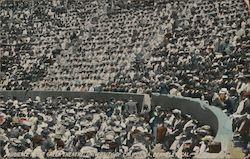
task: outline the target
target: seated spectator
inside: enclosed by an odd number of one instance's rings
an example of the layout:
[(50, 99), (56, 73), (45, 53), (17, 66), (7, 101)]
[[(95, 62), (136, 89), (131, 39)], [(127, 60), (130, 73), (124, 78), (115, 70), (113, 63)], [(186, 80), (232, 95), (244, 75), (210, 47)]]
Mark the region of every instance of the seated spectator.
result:
[(222, 88), (219, 92), (219, 94), (218, 95), (214, 95), (216, 96), (214, 100), (213, 101), (213, 105), (218, 107), (222, 109), (223, 110), (224, 110), (229, 113), (232, 114), (234, 110), (234, 104), (232, 100), (229, 96), (228, 90), (226, 88)]

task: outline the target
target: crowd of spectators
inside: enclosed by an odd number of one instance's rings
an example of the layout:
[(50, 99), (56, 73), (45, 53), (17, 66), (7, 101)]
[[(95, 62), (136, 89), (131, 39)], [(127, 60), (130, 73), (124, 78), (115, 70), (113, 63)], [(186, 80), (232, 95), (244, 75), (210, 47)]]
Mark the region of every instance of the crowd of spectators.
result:
[[(45, 90), (68, 91), (108, 91), (117, 92), (144, 93), (149, 94), (153, 93), (168, 94), (202, 99), (220, 108), (234, 119), (235, 132), (242, 130), (241, 126), (248, 118), (249, 110), (250, 56), (249, 30), (250, 30), (249, 12), (243, 0), (139, 0), (40, 0), (0, 0), (0, 90)], [(245, 135), (239, 132), (245, 141), (249, 141), (249, 135)]]
[[(1, 70), (4, 74), (1, 81), (1, 88), (5, 90), (21, 90), (25, 89), (44, 90), (57, 90), (86, 91), (93, 87), (101, 87), (105, 91), (144, 93), (152, 92), (169, 93), (172, 87), (178, 87), (178, 90), (184, 92), (185, 89), (203, 93), (219, 91), (221, 87), (220, 82), (224, 81), (228, 83), (226, 86), (228, 90), (235, 88), (237, 79), (241, 74), (249, 74), (249, 25), (248, 21), (249, 14), (247, 7), (242, 0), (216, 1), (212, 3), (208, 0), (166, 1), (162, 0), (132, 1), (111, 0), (89, 1), (66, 0), (40, 1), (35, 0), (31, 3), (25, 0), (1, 1), (1, 24), (1, 37), (0, 41), (1, 47)], [(193, 92), (190, 96), (197, 96)]]
[(31, 157), (48, 158), (45, 156), (55, 157), (59, 157), (71, 152), (78, 152), (82, 154), (86, 154), (86, 158), (96, 156), (99, 152), (113, 153), (122, 158), (129, 157), (146, 158), (152, 156), (157, 152), (164, 152), (167, 157), (188, 157), (198, 155), (208, 151), (208, 145), (214, 141), (213, 132), (210, 126), (201, 124), (189, 115), (182, 114), (178, 109), (169, 110), (163, 109), (160, 105), (151, 110), (146, 108), (142, 112), (136, 107), (137, 103), (131, 100), (123, 101), (118, 101), (112, 98), (106, 101), (97, 101), (92, 99), (88, 101), (78, 98), (71, 100), (61, 97), (54, 98), (48, 97), (44, 102), (38, 97), (23, 102), (19, 101), (15, 98), (4, 101), (1, 98), (0, 107), (1, 111), (0, 118), (0, 136), (0, 151), (1, 157), (12, 157), (19, 152)]

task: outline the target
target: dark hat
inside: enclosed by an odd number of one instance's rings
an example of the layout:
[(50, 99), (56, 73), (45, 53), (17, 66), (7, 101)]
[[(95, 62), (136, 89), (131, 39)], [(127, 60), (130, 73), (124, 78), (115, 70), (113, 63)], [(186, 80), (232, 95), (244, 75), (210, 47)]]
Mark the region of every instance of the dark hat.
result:
[(43, 141), (43, 137), (41, 135), (37, 135), (32, 138), (32, 142), (35, 144), (41, 145), (41, 144)]
[(250, 74), (245, 74), (247, 75), (244, 75), (245, 78), (250, 78)]
[(62, 140), (58, 140), (57, 142), (57, 146), (60, 147), (64, 148), (65, 145), (63, 141)]
[(48, 136), (50, 132), (48, 129), (44, 129), (43, 131), (42, 129), (41, 135), (46, 136)]
[(41, 148), (42, 148), (43, 151), (48, 150), (54, 148), (54, 143), (53, 142), (49, 140), (45, 140), (42, 144)]

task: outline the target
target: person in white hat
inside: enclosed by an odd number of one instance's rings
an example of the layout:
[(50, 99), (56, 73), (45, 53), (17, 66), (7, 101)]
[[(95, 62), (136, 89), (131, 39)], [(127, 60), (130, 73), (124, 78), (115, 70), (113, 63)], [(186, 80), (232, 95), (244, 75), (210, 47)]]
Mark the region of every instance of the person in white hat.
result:
[(212, 105), (216, 106), (220, 108), (224, 111), (228, 113), (232, 113), (231, 114), (233, 113), (235, 108), (233, 100), (230, 98), (228, 90), (225, 88), (221, 88), (221, 89), (218, 94), (216, 94), (212, 102)]

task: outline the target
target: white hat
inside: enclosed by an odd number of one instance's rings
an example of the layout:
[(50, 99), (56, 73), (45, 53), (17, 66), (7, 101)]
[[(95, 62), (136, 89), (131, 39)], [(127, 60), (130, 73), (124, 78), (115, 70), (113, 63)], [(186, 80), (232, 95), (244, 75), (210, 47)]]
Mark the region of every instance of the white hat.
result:
[(44, 121), (48, 122), (52, 122), (53, 120), (54, 119), (50, 116), (45, 116), (44, 119)]
[(156, 109), (157, 110), (161, 109), (161, 106), (156, 106), (155, 110)]
[(205, 141), (212, 142), (214, 138), (213, 136), (208, 135), (204, 137), (200, 140)]
[(219, 94), (223, 94), (223, 93), (227, 94), (228, 92), (227, 88), (221, 88), (221, 91), (220, 89)]
[(87, 129), (83, 130), (84, 133), (97, 131), (98, 129), (99, 128), (93, 126)]
[(74, 109), (71, 109), (67, 112), (71, 114), (75, 114), (75, 113)]
[(129, 115), (128, 119), (129, 117), (129, 121), (135, 121), (133, 122), (137, 121), (137, 119), (135, 115), (134, 114), (132, 115), (133, 114)]
[(140, 126), (140, 127), (135, 128), (141, 132), (146, 132), (144, 128)]
[(101, 147), (101, 149), (109, 149), (109, 147), (110, 149), (109, 144), (103, 144)]
[(114, 128), (113, 126), (113, 131), (116, 132), (121, 132), (122, 130), (123, 129), (119, 126), (115, 126)]
[(21, 123), (20, 124), (27, 126), (32, 126), (32, 123), (29, 121), (24, 121)]
[(116, 121), (113, 123), (117, 126), (121, 125), (120, 124), (120, 121)]
[(175, 138), (176, 140), (180, 140), (181, 138), (181, 136), (176, 136)]
[(89, 124), (89, 122), (85, 120), (83, 122), (82, 120), (79, 124), (82, 126), (88, 126)]
[(42, 128), (47, 128), (48, 126), (48, 124), (43, 122), (40, 124), (41, 129)]
[(206, 130), (210, 130), (212, 128), (208, 125), (203, 125), (203, 126), (199, 128)]
[(176, 114), (181, 114), (181, 110), (177, 109), (174, 109), (172, 112)]
[(77, 136), (83, 135), (85, 133), (82, 131), (76, 131), (75, 134)]
[(199, 80), (199, 77), (195, 76), (192, 78), (197, 81)]
[(227, 75), (223, 75), (222, 78), (223, 79), (227, 79), (229, 77)]
[(122, 122), (121, 125), (122, 128), (126, 128), (126, 124)]
[(191, 144), (192, 142), (191, 138), (190, 140), (188, 140), (184, 141), (184, 144)]
[(106, 140), (110, 140), (110, 141), (114, 140), (114, 136), (112, 134), (108, 134), (107, 136), (106, 134)]

